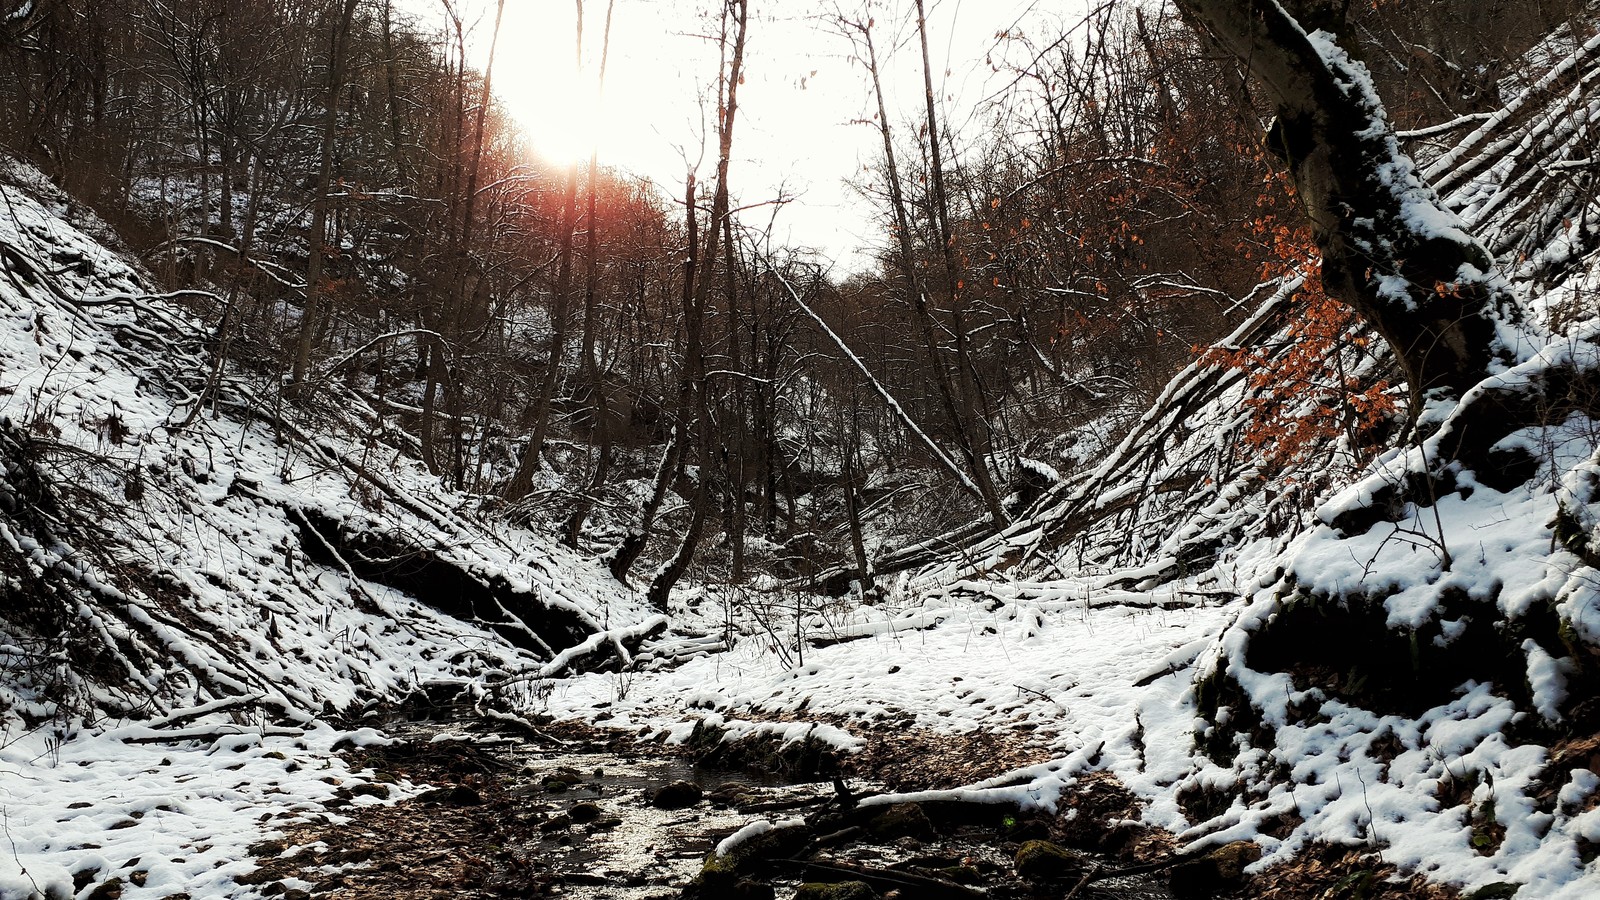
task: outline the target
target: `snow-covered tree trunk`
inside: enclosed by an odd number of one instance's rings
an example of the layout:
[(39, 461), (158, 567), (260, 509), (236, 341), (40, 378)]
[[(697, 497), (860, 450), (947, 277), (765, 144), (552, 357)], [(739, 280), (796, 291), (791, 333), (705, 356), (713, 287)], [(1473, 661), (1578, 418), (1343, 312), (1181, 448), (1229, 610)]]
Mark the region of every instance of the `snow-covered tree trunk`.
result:
[(1267, 137), (1271, 149), (1286, 161), (1323, 255), (1323, 279), (1328, 293), (1351, 305), (1387, 339), (1406, 375), (1415, 403), (1432, 391), (1457, 398), (1510, 358), (1515, 348), (1502, 338), (1502, 325), (1515, 323), (1518, 312), (1493, 268), (1491, 255), (1443, 203), (1399, 146), (1366, 69), (1350, 57), (1327, 31), (1305, 29), (1300, 22), (1328, 21), (1327, 2), (1299, 0), (1293, 13), (1275, 0), (1177, 0), (1186, 17), (1243, 62), (1267, 90), (1278, 116)]

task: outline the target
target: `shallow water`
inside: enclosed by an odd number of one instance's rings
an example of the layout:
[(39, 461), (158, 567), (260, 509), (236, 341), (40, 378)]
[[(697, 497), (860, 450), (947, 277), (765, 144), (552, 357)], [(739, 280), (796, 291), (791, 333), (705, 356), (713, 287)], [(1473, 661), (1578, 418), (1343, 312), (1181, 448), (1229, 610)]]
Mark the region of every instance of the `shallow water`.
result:
[(569, 897), (632, 898), (672, 896), (700, 870), (704, 858), (723, 838), (749, 823), (803, 814), (804, 808), (789, 812), (746, 812), (735, 806), (718, 807), (704, 800), (690, 809), (658, 810), (644, 801), (644, 792), (676, 780), (694, 781), (709, 791), (733, 783), (751, 786), (752, 805), (808, 801), (815, 807), (833, 795), (828, 785), (759, 785), (747, 773), (713, 772), (675, 759), (582, 752), (533, 754), (527, 764), (537, 769), (573, 768), (590, 776), (583, 785), (568, 793), (567, 807), (586, 801), (599, 804), (606, 815), (620, 819), (622, 824), (607, 828), (579, 824), (567, 832), (546, 835), (539, 848), (554, 861), (553, 868), (563, 876)]
[[(508, 735), (467, 734), (424, 723), (391, 726), (391, 733), (419, 742), (460, 737), (509, 765), (502, 777), (519, 804), (515, 815), (546, 823), (585, 803), (599, 806), (596, 820), (548, 830), (527, 827), (517, 849), (526, 858), (538, 859), (550, 876), (548, 889), (553, 895), (591, 900), (665, 900), (677, 897), (719, 842), (748, 823), (801, 818), (835, 797), (831, 783), (786, 783), (773, 773), (725, 770), (696, 766), (679, 757), (609, 750), (582, 744), (557, 746)], [(1012, 876), (1011, 847), (995, 839), (993, 828), (963, 827), (934, 839), (854, 842), (827, 851), (831, 859), (887, 870), (917, 867), (924, 871), (950, 866), (971, 866), (994, 881), (973, 885), (998, 897), (1061, 896), (1071, 884), (1038, 892)], [(1100, 900), (1172, 900), (1159, 875), (1105, 880), (1086, 887), (1075, 896)], [(738, 797), (709, 797), (687, 809), (665, 810), (652, 807), (645, 798), (646, 792), (678, 780), (695, 782), (710, 796), (729, 785), (743, 785)], [(778, 899), (789, 897), (802, 872), (796, 868), (765, 879), (776, 887)], [(563, 790), (549, 790), (544, 781), (559, 772), (578, 781)], [(859, 794), (873, 793), (879, 786), (853, 780), (849, 787)], [(1116, 869), (1119, 863), (1103, 861), (1105, 869)]]

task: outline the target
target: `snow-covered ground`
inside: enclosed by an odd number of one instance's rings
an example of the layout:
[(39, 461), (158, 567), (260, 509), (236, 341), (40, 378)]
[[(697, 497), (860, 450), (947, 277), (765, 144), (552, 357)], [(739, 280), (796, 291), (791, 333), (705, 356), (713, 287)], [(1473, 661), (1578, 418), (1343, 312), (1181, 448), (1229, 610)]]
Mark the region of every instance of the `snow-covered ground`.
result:
[(394, 802), (417, 791), (408, 781), (375, 783), (370, 772), (352, 772), (332, 749), (341, 740), (360, 745), (383, 739), (368, 730), (347, 734), (324, 725), (290, 728), (261, 725), (225, 727), (211, 721), (188, 729), (198, 737), (188, 742), (170, 731), (137, 725), (76, 734), (62, 741), (51, 729), (9, 738), (0, 752), (0, 898), (84, 896), (111, 879), (119, 879), (124, 900), (167, 897), (181, 893), (196, 897), (242, 896), (254, 892), (233, 880), (257, 868), (249, 846), (291, 824), (309, 821), (337, 825), (347, 818), (324, 805), (338, 798), (353, 806)]

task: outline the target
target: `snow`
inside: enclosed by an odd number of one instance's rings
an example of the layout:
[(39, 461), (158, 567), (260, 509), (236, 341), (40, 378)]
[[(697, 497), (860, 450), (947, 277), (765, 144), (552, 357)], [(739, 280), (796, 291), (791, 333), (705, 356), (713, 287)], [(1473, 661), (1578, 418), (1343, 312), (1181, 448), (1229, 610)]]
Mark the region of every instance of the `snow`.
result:
[(800, 819), (789, 819), (777, 822), (757, 821), (748, 824), (717, 844), (714, 852), (717, 857), (726, 857), (740, 846), (758, 836), (779, 829), (797, 827), (806, 824)]
[[(0, 806), (9, 850), (0, 856), (0, 897), (74, 896), (74, 875), (93, 870), (95, 882), (121, 877), (125, 900), (166, 897), (183, 891), (196, 896), (228, 896), (242, 893), (234, 879), (256, 868), (248, 846), (283, 834), (284, 827), (305, 822), (336, 824), (347, 818), (324, 806), (342, 795), (351, 806), (393, 803), (418, 791), (407, 781), (387, 783), (389, 799), (347, 794), (350, 788), (372, 783), (373, 772), (352, 770), (331, 750), (342, 740), (371, 741), (372, 735), (351, 735), (320, 724), (303, 730), (245, 727), (230, 735), (215, 721), (206, 727), (223, 736), (184, 736), (141, 727), (63, 734), (49, 728), (8, 740), (0, 750)], [(142, 887), (128, 878), (134, 872), (145, 873)]]

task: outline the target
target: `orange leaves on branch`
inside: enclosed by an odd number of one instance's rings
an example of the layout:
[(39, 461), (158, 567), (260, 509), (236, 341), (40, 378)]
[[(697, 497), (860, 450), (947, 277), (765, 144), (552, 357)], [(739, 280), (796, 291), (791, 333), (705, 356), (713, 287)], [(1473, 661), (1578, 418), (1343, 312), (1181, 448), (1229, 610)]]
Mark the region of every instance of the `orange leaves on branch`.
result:
[(1202, 354), (1202, 361), (1247, 372), (1249, 421), (1240, 439), (1246, 447), (1263, 455), (1271, 466), (1284, 467), (1306, 460), (1315, 450), (1343, 438), (1355, 449), (1372, 443), (1381, 426), (1392, 418), (1398, 408), (1386, 379), (1368, 384), (1346, 373), (1338, 355), (1348, 347), (1366, 348), (1368, 337), (1349, 334), (1357, 320), (1354, 312), (1323, 294), (1320, 284), (1309, 280), (1285, 335), (1289, 342), (1275, 352), (1267, 347), (1235, 350), (1209, 349)]
[[(1308, 268), (1312, 274), (1299, 294), (1291, 323), (1284, 333), (1288, 343), (1278, 349), (1203, 350), (1203, 361), (1248, 372), (1250, 420), (1241, 439), (1245, 446), (1264, 455), (1271, 465), (1286, 466), (1305, 460), (1316, 449), (1344, 437), (1354, 448), (1370, 442), (1381, 425), (1393, 416), (1398, 408), (1387, 381), (1367, 384), (1345, 372), (1339, 354), (1350, 347), (1365, 350), (1371, 341), (1366, 335), (1350, 334), (1357, 321), (1353, 311), (1326, 296), (1321, 286), (1318, 257), (1309, 228), (1289, 228), (1267, 213), (1252, 223), (1253, 240), (1239, 249), (1250, 258), (1259, 258), (1261, 280), (1289, 276)], [(1440, 291), (1454, 287), (1441, 283)]]

